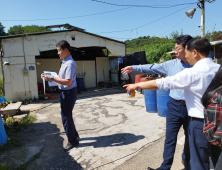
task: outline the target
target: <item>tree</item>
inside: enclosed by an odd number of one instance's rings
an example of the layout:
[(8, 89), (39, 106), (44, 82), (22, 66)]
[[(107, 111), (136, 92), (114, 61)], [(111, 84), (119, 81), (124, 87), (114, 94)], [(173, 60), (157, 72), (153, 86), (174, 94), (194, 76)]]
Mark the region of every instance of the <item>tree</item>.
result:
[(24, 33), (31, 33), (40, 32), (53, 31), (50, 29), (45, 29), (45, 27), (43, 26), (31, 25), (29, 26), (25, 26), (23, 27)]
[(211, 39), (215, 41), (216, 40), (222, 40), (222, 31), (217, 31), (219, 32), (215, 31), (213, 33), (212, 31), (211, 38)]
[(53, 31), (50, 29), (45, 29), (44, 26), (31, 25), (23, 26), (22, 28), (22, 25), (16, 25), (12, 27), (10, 27), (9, 31), (8, 29), (8, 34), (11, 35), (22, 34), (33, 33), (38, 32)]
[(1, 24), (1, 21), (0, 24), (0, 36), (2, 36), (6, 35), (5, 31), (4, 30), (5, 27)]
[(23, 27), (22, 29), (22, 25), (16, 25), (14, 26), (9, 28), (8, 33), (10, 35), (23, 34), (24, 32)]

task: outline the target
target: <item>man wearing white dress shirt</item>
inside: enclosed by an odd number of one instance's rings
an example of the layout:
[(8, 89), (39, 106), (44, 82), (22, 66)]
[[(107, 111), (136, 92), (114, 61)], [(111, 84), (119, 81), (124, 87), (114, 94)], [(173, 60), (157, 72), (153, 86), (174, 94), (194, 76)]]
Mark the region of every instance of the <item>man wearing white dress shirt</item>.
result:
[(209, 42), (206, 38), (196, 38), (187, 42), (185, 50), (186, 56), (185, 56), (190, 65), (195, 65), (191, 68), (188, 68), (175, 75), (160, 79), (135, 84), (125, 85), (127, 91), (131, 91), (139, 88), (142, 89), (147, 89), (151, 90), (162, 89), (166, 90), (171, 89), (184, 89), (184, 94), (189, 117), (189, 134), (190, 156), (190, 160), (191, 170), (209, 170), (210, 143), (206, 139), (203, 134), (203, 128), (204, 116), (203, 107), (201, 103), (201, 98), (211, 81), (214, 77), (220, 66), (220, 65), (215, 63), (208, 57), (210, 50), (211, 46)]

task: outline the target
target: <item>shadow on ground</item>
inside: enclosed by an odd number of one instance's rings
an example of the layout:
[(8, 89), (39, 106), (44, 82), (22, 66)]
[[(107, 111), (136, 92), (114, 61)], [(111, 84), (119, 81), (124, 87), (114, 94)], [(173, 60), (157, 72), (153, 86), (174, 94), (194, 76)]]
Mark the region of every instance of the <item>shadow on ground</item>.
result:
[[(120, 134), (115, 134), (106, 136), (92, 137), (85, 138), (81, 138), (80, 141), (81, 142), (78, 147), (82, 147), (93, 146), (95, 148), (106, 147), (110, 147), (119, 146), (128, 145), (136, 142), (140, 140), (145, 138), (145, 136), (139, 135), (137, 136), (133, 134), (129, 133), (118, 133)], [(91, 140), (95, 142), (93, 142), (81, 143), (85, 141), (90, 141)]]
[(27, 129), (22, 131), (20, 139), (22, 143), (22, 146), (1, 153), (1, 157), (0, 162), (3, 163), (11, 164), (17, 165), (17, 167), (23, 165), (21, 164), (26, 164), (26, 170), (40, 170), (38, 169), (45, 170), (61, 170), (59, 169), (68, 170), (73, 169), (78, 170), (82, 169), (81, 165), (76, 162), (68, 153), (63, 150), (63, 144), (64, 140), (63, 137), (65, 137), (65, 133), (61, 133), (59, 128), (54, 124), (49, 123), (51, 122), (41, 122), (30, 125)]

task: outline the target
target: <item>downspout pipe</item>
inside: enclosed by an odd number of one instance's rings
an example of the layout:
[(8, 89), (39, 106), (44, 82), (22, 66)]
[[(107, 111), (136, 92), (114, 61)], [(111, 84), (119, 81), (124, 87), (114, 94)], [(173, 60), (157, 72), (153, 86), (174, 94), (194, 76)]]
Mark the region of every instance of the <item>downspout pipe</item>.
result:
[(3, 62), (2, 57), (3, 59), (3, 52), (4, 54), (2, 44), (2, 40), (0, 40), (0, 47), (1, 57), (0, 55), (1, 59), (0, 58), (1, 62), (0, 60), (1, 64), (1, 71), (3, 79), (3, 89), (1, 89), (5, 96), (4, 80), (4, 75)]

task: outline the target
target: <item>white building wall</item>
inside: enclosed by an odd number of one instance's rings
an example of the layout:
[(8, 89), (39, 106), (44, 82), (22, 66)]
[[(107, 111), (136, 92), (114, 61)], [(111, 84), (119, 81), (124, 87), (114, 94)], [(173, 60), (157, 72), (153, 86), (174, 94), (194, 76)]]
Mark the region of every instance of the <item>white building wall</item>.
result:
[[(26, 63), (34, 63), (32, 64), (26, 64), (26, 68), (28, 71), (28, 76), (24, 76), (23, 72), (25, 67), (25, 62), (24, 57), (11, 57), (3, 58), (3, 62), (8, 62), (12, 64), (10, 65), (4, 66), (4, 82), (5, 94), (6, 100), (16, 100), (20, 98), (23, 99), (35, 98), (34, 97), (38, 96), (37, 85), (36, 69), (35, 62), (35, 56), (27, 56), (26, 59)], [(29, 66), (33, 66), (36, 70), (29, 70)]]
[(96, 58), (97, 74), (97, 85), (99, 81), (103, 81), (108, 82), (109, 80), (109, 76), (110, 64), (109, 57), (98, 57)]
[[(77, 77), (83, 77), (84, 79), (85, 84), (85, 88), (97, 87), (96, 86), (96, 80), (95, 65), (95, 61), (91, 60), (93, 61), (75, 61), (77, 66), (77, 74), (76, 72)], [(84, 74), (85, 72), (85, 77), (83, 76)]]
[[(56, 49), (56, 43), (63, 39), (68, 41), (72, 47), (92, 47), (90, 46), (99, 47), (106, 47), (112, 54), (117, 56), (121, 56), (125, 55), (125, 45), (120, 43), (109, 40), (99, 37), (76, 31), (71, 31), (69, 32), (63, 32), (47, 34), (36, 35), (26, 36), (14, 38), (2, 39), (1, 42), (4, 52), (3, 63), (6, 61), (11, 64), (4, 69), (4, 83), (6, 99), (9, 100), (15, 100), (19, 98), (25, 99), (29, 98), (33, 98), (34, 96), (38, 96), (37, 82), (41, 82), (40, 76), (41, 72), (45, 69), (48, 71), (54, 71), (58, 73), (60, 67), (60, 63), (58, 60), (54, 60), (51, 64), (50, 61), (45, 61), (43, 66), (36, 66), (35, 56), (40, 55), (40, 51), (45, 51), (52, 50)], [(85, 88), (96, 87), (95, 61), (77, 61), (77, 74), (80, 73), (85, 72)], [(98, 81), (104, 81), (103, 70), (104, 68), (105, 76), (105, 81), (108, 81), (109, 74), (108, 71), (109, 66), (108, 59), (98, 59), (97, 69), (98, 77)], [(23, 73), (25, 66), (28, 70), (28, 75), (25, 77)], [(35, 70), (29, 70), (29, 66), (34, 66)], [(27, 64), (25, 64), (24, 56)], [(98, 63), (103, 63), (101, 65)]]

